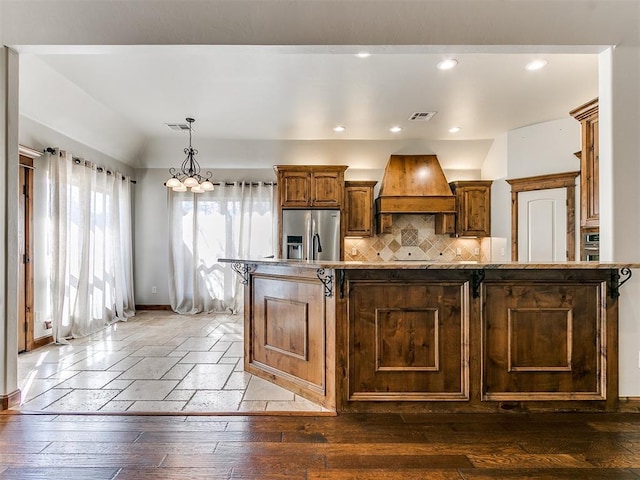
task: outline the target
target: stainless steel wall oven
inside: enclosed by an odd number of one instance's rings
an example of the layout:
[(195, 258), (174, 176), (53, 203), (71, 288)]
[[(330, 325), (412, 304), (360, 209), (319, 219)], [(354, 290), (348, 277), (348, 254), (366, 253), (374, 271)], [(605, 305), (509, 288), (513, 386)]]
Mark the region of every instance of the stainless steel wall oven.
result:
[(599, 261), (599, 233), (595, 232), (585, 233), (582, 236), (582, 246), (581, 251), (582, 253), (581, 260), (586, 261)]

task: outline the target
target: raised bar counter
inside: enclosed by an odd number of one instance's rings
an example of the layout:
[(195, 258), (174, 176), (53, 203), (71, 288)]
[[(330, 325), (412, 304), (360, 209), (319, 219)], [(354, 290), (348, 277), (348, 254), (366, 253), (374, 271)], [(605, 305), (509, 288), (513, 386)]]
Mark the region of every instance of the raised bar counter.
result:
[(618, 404), (617, 325), (619, 288), (640, 265), (602, 262), (500, 263), (399, 261), (387, 262), (314, 262), (273, 259), (220, 259), (233, 265), (245, 284), (245, 370), (273, 382), (338, 412), (432, 411), (455, 412), (515, 410), (615, 410)]
[(441, 269), (445, 270), (454, 269), (544, 269), (576, 269), (580, 270), (605, 269), (640, 268), (640, 263), (636, 264), (613, 262), (595, 262), (573, 261), (535, 263), (531, 262), (492, 262), (458, 261), (448, 262), (433, 260), (406, 260), (365, 262), (361, 261), (306, 261), (272, 258), (250, 259), (240, 259), (220, 258), (219, 262), (228, 263), (279, 266), (291, 266), (307, 268), (342, 269), (352, 270), (359, 269), (391, 270), (398, 269)]

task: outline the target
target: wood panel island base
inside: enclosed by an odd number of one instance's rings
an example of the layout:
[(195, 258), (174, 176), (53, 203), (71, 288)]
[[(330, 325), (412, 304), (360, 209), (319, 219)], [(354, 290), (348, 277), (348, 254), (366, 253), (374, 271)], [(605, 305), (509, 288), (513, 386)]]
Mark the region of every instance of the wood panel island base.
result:
[(546, 410), (551, 411), (615, 411), (618, 405), (617, 354), (618, 289), (631, 274), (627, 265), (577, 262), (542, 264), (503, 263), (339, 262), (299, 262), (283, 260), (252, 260), (224, 259), (242, 276), (245, 284), (245, 370), (273, 382), (337, 412), (473, 412)]

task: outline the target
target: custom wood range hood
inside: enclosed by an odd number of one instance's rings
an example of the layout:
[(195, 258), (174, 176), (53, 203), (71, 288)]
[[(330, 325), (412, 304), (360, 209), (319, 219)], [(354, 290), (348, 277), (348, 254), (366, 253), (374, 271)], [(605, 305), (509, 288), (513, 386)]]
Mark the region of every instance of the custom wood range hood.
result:
[(392, 223), (392, 214), (419, 214), (456, 213), (455, 197), (445, 177), (436, 155), (391, 155), (386, 166), (378, 198), (376, 200), (376, 211), (378, 223), (378, 233), (390, 232)]

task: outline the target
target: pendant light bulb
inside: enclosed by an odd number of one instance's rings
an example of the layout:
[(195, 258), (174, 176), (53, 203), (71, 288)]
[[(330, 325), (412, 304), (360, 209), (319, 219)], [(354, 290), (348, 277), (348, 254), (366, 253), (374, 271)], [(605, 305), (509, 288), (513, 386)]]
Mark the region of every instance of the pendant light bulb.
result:
[(167, 188), (173, 188), (178, 187), (183, 184), (175, 177), (172, 177), (168, 179), (165, 184)]
[(183, 182), (184, 186), (188, 188), (198, 186), (199, 184), (198, 180), (194, 177), (187, 177)]
[(213, 183), (208, 180), (206, 180), (200, 184), (200, 188), (204, 191), (212, 191), (214, 190), (214, 186)]

